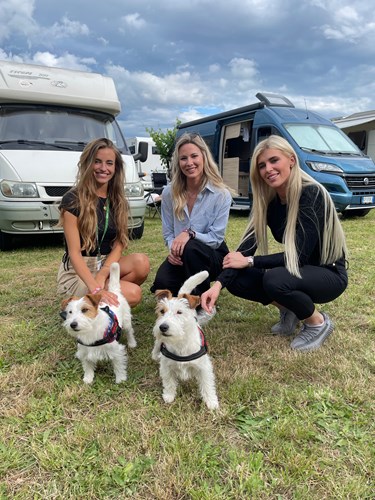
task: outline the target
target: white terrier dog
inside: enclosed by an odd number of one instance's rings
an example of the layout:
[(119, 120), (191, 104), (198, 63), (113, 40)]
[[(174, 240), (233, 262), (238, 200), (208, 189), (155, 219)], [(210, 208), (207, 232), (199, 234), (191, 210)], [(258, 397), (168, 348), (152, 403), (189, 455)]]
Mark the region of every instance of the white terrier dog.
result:
[(202, 271), (188, 279), (180, 289), (177, 298), (173, 298), (170, 290), (157, 290), (155, 294), (158, 301), (156, 311), (158, 316), (153, 331), (155, 343), (151, 358), (160, 362), (160, 374), (163, 386), (163, 398), (166, 403), (170, 403), (174, 401), (179, 380), (184, 381), (194, 377), (198, 382), (201, 396), (209, 409), (217, 409), (219, 405), (215, 385), (215, 379), (212, 364), (207, 351), (207, 346), (200, 325), (212, 318), (214, 314), (208, 315), (204, 311), (198, 316), (195, 309), (200, 303), (200, 297), (191, 295), (192, 290), (209, 276), (207, 271)]
[(108, 290), (116, 294), (119, 302), (119, 307), (110, 307), (103, 302), (100, 304), (102, 298), (100, 293), (86, 295), (82, 298), (72, 297), (62, 302), (60, 315), (64, 320), (64, 326), (69, 334), (77, 339), (77, 348), (76, 357), (81, 361), (84, 372), (83, 381), (88, 384), (93, 382), (95, 370), (97, 362), (110, 360), (113, 365), (116, 384), (127, 380), (127, 359), (125, 346), (118, 342), (122, 329), (126, 330), (128, 346), (134, 348), (136, 343), (132, 326), (130, 306), (121, 292), (120, 283), (120, 269), (118, 263), (112, 263), (110, 269), (110, 276)]

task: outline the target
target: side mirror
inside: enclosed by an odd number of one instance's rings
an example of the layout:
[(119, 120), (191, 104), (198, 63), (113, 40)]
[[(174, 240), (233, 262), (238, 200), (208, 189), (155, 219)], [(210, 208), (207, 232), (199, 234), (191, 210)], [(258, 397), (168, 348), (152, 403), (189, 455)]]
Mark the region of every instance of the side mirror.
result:
[(148, 156), (148, 143), (143, 141), (140, 141), (138, 147), (138, 153), (137, 153), (134, 155), (133, 156), (135, 161), (145, 162), (147, 160)]

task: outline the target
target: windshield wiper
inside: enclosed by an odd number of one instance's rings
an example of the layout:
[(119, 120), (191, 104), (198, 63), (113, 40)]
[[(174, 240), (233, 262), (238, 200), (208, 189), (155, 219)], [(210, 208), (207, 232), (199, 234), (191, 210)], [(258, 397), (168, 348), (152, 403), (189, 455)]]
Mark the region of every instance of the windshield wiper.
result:
[(34, 145), (38, 145), (52, 147), (60, 149), (69, 150), (71, 150), (71, 148), (53, 143), (47, 143), (43, 141), (31, 140), (19, 139), (16, 139), (12, 140), (0, 141), (0, 146), (6, 144), (16, 143), (17, 144)]
[(313, 148), (301, 147), (302, 150), (305, 151), (316, 153), (324, 155), (328, 154), (331, 152), (315, 149)]

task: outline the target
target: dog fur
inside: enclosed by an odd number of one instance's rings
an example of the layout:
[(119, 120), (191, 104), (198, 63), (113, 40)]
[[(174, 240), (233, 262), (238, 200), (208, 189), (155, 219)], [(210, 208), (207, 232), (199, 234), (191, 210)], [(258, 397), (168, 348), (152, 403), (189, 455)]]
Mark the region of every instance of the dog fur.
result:
[(169, 352), (182, 357), (190, 355), (199, 351), (201, 347), (201, 334), (199, 326), (211, 319), (214, 314), (208, 315), (203, 310), (201, 315), (197, 315), (196, 308), (200, 303), (200, 297), (191, 295), (192, 290), (209, 276), (207, 271), (203, 271), (186, 280), (180, 290), (176, 299), (169, 290), (157, 290), (155, 294), (158, 302), (156, 307), (157, 319), (153, 329), (153, 334), (155, 338), (155, 343), (152, 353), (152, 358), (160, 362), (160, 372), (163, 388), (163, 398), (166, 403), (170, 403), (174, 401), (176, 394), (179, 380), (184, 381), (193, 378), (197, 379), (201, 396), (209, 409), (217, 409), (219, 405), (216, 392), (214, 371), (210, 357), (207, 353), (197, 359), (190, 361), (176, 361), (163, 355), (160, 350), (162, 343)]
[[(72, 297), (63, 301), (61, 306), (62, 310), (60, 314), (64, 319), (64, 326), (69, 335), (86, 345), (77, 343), (76, 357), (81, 361), (84, 373), (83, 381), (88, 384), (93, 382), (96, 366), (99, 361), (111, 361), (114, 369), (116, 384), (127, 380), (127, 358), (125, 346), (116, 340), (99, 346), (89, 345), (101, 340), (109, 325), (111, 320), (108, 314), (102, 308), (105, 304), (100, 293), (94, 295), (88, 294), (81, 298), (77, 297)], [(119, 326), (126, 331), (128, 347), (135, 348), (136, 344), (132, 322), (130, 306), (121, 292), (120, 283), (120, 269), (118, 263), (112, 263), (110, 269), (110, 276), (108, 290), (116, 294), (119, 302), (118, 307), (111, 306), (111, 310), (117, 317)]]

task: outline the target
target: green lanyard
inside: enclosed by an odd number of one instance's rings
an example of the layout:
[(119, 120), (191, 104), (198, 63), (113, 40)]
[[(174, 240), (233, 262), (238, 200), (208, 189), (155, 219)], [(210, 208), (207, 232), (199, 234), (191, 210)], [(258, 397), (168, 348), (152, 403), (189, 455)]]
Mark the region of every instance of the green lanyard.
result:
[(98, 248), (98, 252), (97, 256), (98, 264), (99, 266), (99, 262), (101, 259), (101, 254), (100, 249), (104, 239), (106, 233), (108, 228), (109, 222), (110, 205), (109, 198), (107, 198), (105, 208), (104, 206), (105, 214), (105, 223), (102, 237), (100, 243), (99, 242), (99, 234), (98, 227), (97, 225), (96, 231), (96, 235)]

